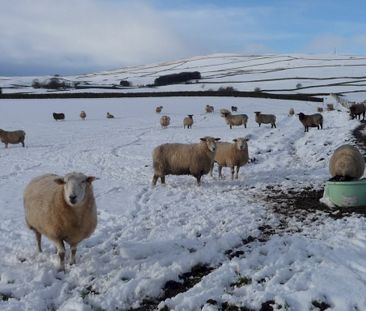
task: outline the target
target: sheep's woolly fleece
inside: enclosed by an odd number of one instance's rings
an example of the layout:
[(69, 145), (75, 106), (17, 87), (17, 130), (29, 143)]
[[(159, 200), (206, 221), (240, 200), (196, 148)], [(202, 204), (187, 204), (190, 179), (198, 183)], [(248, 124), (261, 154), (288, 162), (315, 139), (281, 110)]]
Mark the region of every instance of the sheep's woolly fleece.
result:
[[(284, 219), (288, 230), (273, 234), (266, 239), (258, 239), (265, 225), (276, 229), (283, 220), (264, 199), (266, 186), (275, 185), (280, 191), (291, 187), (300, 190), (309, 186), (320, 189), (329, 177), (328, 162), (333, 150), (352, 139), (351, 132), (360, 122), (351, 120), (343, 108), (337, 106), (341, 111), (324, 112), (324, 130), (310, 129), (307, 134), (296, 116), (288, 117), (289, 107), (308, 114), (316, 112), (317, 104), (303, 102), (230, 98), (141, 98), (137, 99), (22, 100), (0, 100), (0, 123), (5, 130), (24, 129), (27, 133), (27, 146), (11, 145), (8, 149), (0, 148), (0, 213), (0, 310), (122, 310), (138, 307), (145, 298), (153, 299), (160, 296), (167, 281), (180, 281), (179, 276), (198, 264), (208, 264), (214, 269), (196, 284), (175, 296), (161, 301), (159, 307), (167, 306), (171, 310), (217, 310), (225, 303), (258, 310), (264, 302), (272, 303), (274, 309), (307, 311), (326, 304), (335, 310), (366, 310), (366, 223), (363, 217), (351, 216), (336, 220), (319, 211), (304, 219), (290, 218)], [(71, 171), (78, 171), (101, 178), (94, 183), (99, 221), (95, 233), (80, 244), (76, 266), (66, 266), (67, 274), (56, 272), (57, 257), (52, 244), (44, 238), (44, 253), (37, 255), (34, 234), (25, 226), (22, 197), (25, 185), (35, 176), (50, 172), (62, 175)], [(249, 137), (249, 157), (256, 160), (242, 168), (239, 180), (231, 181), (229, 169), (224, 168), (225, 180), (217, 180), (205, 175), (199, 188), (192, 176), (167, 176), (167, 185), (152, 188), (152, 151), (155, 146), (168, 142), (197, 143), (202, 136), (220, 137), (225, 142), (241, 136)], [(249, 115), (248, 128), (228, 129), (218, 110), (238, 105), (238, 112)], [(269, 125), (258, 126), (254, 120), (254, 110), (277, 115), (277, 128), (271, 129)], [(164, 104), (164, 112), (171, 117), (171, 127), (162, 131), (154, 108)], [(195, 127), (188, 131), (183, 131), (182, 120), (187, 113), (195, 114)], [(66, 120), (58, 123), (52, 117), (52, 111), (65, 111)], [(204, 113), (206, 104), (214, 105), (216, 113)], [(229, 249), (243, 251), (233, 258), (226, 255)], [(82, 122), (78, 116), (81, 110), (87, 111), (88, 119)], [(115, 119), (105, 119), (106, 111), (113, 112)], [(243, 245), (242, 240), (252, 241)]]

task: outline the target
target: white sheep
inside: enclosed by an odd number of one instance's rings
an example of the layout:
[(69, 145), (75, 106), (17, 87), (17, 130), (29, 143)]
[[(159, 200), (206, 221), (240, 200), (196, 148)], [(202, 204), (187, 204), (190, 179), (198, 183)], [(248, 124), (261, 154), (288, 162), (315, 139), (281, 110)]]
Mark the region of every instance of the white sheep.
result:
[(205, 109), (206, 113), (213, 113), (214, 111), (214, 106), (208, 105), (206, 105)]
[(163, 115), (160, 119), (160, 124), (162, 128), (167, 128), (169, 126), (170, 122), (170, 117), (165, 115)]
[(188, 116), (184, 118), (183, 123), (185, 129), (186, 127), (189, 128), (187, 129), (192, 128), (193, 122), (193, 115), (188, 115)]
[(224, 112), (223, 115), (227, 124), (229, 125), (230, 129), (232, 129), (232, 126), (237, 126), (244, 125), (245, 129), (247, 126), (248, 116), (245, 114), (241, 114), (233, 115), (229, 112)]
[(158, 106), (157, 108), (156, 106), (156, 110), (155, 108), (156, 113), (160, 113), (162, 111), (163, 107), (164, 106)]
[(154, 174), (152, 184), (156, 185), (159, 176), (162, 184), (165, 184), (165, 175), (191, 175), (195, 177), (199, 186), (202, 175), (208, 174), (213, 163), (216, 150), (216, 142), (221, 138), (203, 137), (200, 143), (190, 144), (169, 143), (157, 146), (153, 151), (153, 162)]
[(47, 174), (34, 178), (27, 186), (24, 192), (24, 197), (25, 219), (29, 228), (35, 232), (36, 239), (39, 252), (42, 252), (41, 243), (41, 236), (44, 235), (55, 243), (60, 262), (60, 270), (65, 270), (65, 251), (64, 242), (69, 243), (71, 250), (71, 264), (75, 264), (75, 257), (78, 243), (92, 234), (96, 228), (97, 220), (96, 206), (93, 191), (92, 183), (96, 178), (92, 176), (87, 176), (81, 173), (72, 172), (63, 177), (52, 174)]
[[(215, 156), (215, 161), (218, 165), (219, 177), (222, 178), (222, 167), (231, 167), (231, 179), (234, 179), (234, 170), (236, 166), (236, 171), (235, 178), (238, 179), (238, 174), (240, 167), (248, 163), (249, 158), (248, 147), (247, 143), (248, 139), (240, 137), (232, 140), (234, 143), (225, 142), (221, 142), (217, 143), (217, 148)], [(210, 172), (211, 177), (214, 165), (213, 163)]]
[(290, 108), (289, 111), (288, 116), (293, 116), (295, 113), (294, 108)]
[(86, 118), (86, 113), (83, 109), (80, 113), (80, 118), (83, 120), (87, 119)]
[(2, 129), (0, 129), (0, 140), (5, 144), (5, 148), (8, 148), (8, 144), (16, 144), (21, 143), (24, 148), (25, 146), (24, 142), (26, 133), (22, 130), (10, 131), (6, 131)]
[(263, 122), (263, 124), (271, 124), (271, 128), (276, 128), (276, 116), (272, 114), (262, 114), (262, 113), (258, 111), (256, 112), (255, 113), (255, 122), (259, 124), (259, 128)]
[(337, 148), (334, 152), (330, 159), (329, 166), (329, 170), (332, 177), (330, 180), (339, 181), (343, 181), (359, 179), (363, 176), (365, 167), (365, 159), (357, 148), (349, 144), (345, 144)]

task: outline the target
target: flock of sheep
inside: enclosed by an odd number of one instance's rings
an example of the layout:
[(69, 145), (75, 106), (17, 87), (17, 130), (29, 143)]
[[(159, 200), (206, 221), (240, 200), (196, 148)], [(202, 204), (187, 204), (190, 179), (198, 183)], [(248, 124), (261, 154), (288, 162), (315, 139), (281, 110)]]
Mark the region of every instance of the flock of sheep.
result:
[[(35, 234), (38, 252), (42, 252), (41, 241), (42, 235), (46, 236), (55, 244), (59, 258), (59, 270), (65, 271), (65, 242), (70, 245), (71, 253), (71, 264), (74, 264), (78, 244), (93, 233), (97, 224), (97, 217), (96, 206), (92, 183), (96, 178), (92, 176), (87, 176), (81, 173), (74, 172), (61, 176), (47, 174), (32, 179), (25, 189), (24, 196), (25, 219), (28, 226)], [(241, 137), (235, 138), (232, 143), (228, 142), (219, 142), (220, 138), (207, 136), (201, 138), (199, 143), (186, 144), (176, 143), (168, 143), (157, 146), (153, 151), (153, 168), (154, 172), (152, 184), (156, 185), (158, 178), (164, 184), (166, 175), (191, 175), (195, 177), (199, 186), (203, 175), (213, 172), (214, 163), (218, 164), (219, 177), (222, 177), (222, 167), (231, 167), (231, 179), (238, 178), (238, 174), (241, 167), (248, 163), (249, 157), (247, 138)], [(336, 149), (330, 160), (329, 169), (333, 181), (361, 179), (364, 172), (365, 161), (358, 149), (350, 145), (344, 145)], [(21, 130), (15, 131), (8, 131), (0, 130), (0, 138), (4, 145), (21, 143), (24, 148), (25, 132)], [(226, 109), (220, 109), (221, 115), (230, 127), (247, 124), (248, 116), (244, 114), (233, 114)], [(311, 127), (323, 128), (323, 118), (321, 114), (306, 115), (300, 112), (298, 116), (306, 131)], [(258, 125), (271, 123), (271, 127), (276, 127), (276, 115), (255, 112), (255, 120)], [(365, 116), (365, 108), (358, 105), (350, 108), (351, 118)], [(193, 115), (188, 115), (183, 121), (184, 128), (191, 128), (193, 124)], [(170, 120), (169, 116), (162, 116), (160, 122), (163, 127), (168, 127)], [(63, 120), (66, 116), (62, 113), (53, 113), (54, 120)], [(212, 113), (215, 107), (207, 105), (205, 109), (207, 113)], [(81, 111), (80, 118), (85, 120), (86, 116), (85, 111)], [(161, 113), (163, 106), (156, 107), (156, 112)], [(291, 108), (288, 116), (292, 116), (296, 113)], [(237, 107), (231, 106), (231, 111), (236, 113)], [(108, 112), (106, 118), (114, 118)]]
[[(60, 120), (64, 120), (65, 118), (65, 114), (63, 113), (58, 113), (54, 112), (53, 114), (53, 118), (57, 121)], [(83, 110), (82, 110), (79, 115), (82, 120), (85, 120), (87, 115), (85, 111)], [(108, 112), (107, 111), (106, 118), (110, 119), (115, 117), (113, 115)]]

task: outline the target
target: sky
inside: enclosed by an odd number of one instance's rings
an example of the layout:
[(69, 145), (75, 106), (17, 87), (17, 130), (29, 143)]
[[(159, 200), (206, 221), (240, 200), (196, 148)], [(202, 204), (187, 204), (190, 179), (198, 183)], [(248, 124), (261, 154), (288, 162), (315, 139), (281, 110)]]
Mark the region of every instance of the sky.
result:
[(360, 0), (272, 0), (211, 0), (76, 0), (0, 0), (0, 76), (71, 74), (77, 74), (114, 69), (130, 66), (154, 63), (217, 53), (262, 54), (319, 54), (366, 55), (366, 1)]

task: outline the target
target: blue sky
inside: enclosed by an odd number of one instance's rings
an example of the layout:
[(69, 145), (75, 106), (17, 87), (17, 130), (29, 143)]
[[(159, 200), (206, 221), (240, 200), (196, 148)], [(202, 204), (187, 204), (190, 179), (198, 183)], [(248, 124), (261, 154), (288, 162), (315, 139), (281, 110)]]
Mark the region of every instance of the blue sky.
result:
[(61, 1), (47, 0), (13, 0), (2, 2), (0, 13), (0, 76), (11, 75), (69, 74), (84, 73), (140, 64), (145, 64), (214, 53), (275, 54), (300, 53), (313, 54), (336, 53), (343, 54), (366, 55), (366, 26), (365, 17), (366, 1), (314, 0), (291, 1), (287, 0), (243, 0), (215, 1), (171, 0), (65, 0)]

